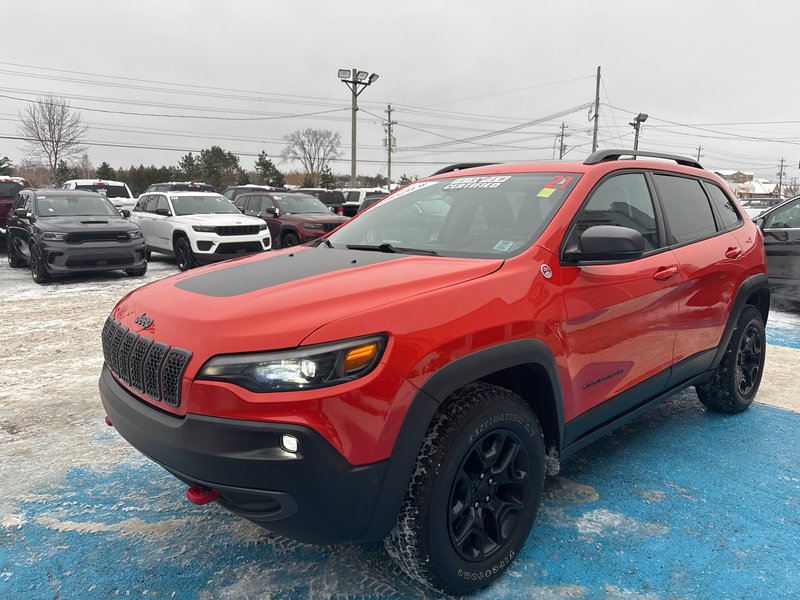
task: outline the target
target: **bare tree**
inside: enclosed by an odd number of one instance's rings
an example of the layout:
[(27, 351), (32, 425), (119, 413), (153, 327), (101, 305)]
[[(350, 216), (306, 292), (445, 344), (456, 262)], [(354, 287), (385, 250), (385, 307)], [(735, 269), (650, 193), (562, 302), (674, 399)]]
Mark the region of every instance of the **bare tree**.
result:
[(297, 160), (301, 163), (314, 182), (314, 185), (318, 185), (320, 176), (326, 169), (331, 161), (339, 156), (341, 143), (339, 134), (329, 130), (307, 128), (301, 131), (296, 131), (283, 137), (287, 145), (282, 153), (282, 157), (287, 160)]
[(83, 124), (80, 114), (70, 108), (69, 103), (64, 99), (49, 94), (38, 98), (19, 114), (20, 122), (17, 133), (25, 140), (29, 154), (35, 158), (45, 160), (53, 175), (60, 161), (80, 156), (87, 150), (82, 144), (87, 131), (87, 126)]

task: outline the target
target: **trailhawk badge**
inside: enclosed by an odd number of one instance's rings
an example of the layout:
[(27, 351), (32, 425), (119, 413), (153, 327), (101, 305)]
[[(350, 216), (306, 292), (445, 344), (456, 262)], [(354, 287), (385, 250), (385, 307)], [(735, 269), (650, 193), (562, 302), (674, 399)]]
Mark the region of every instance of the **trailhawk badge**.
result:
[(552, 276), (552, 272), (551, 268), (547, 265), (543, 264), (540, 269), (542, 274), (546, 279), (550, 279)]

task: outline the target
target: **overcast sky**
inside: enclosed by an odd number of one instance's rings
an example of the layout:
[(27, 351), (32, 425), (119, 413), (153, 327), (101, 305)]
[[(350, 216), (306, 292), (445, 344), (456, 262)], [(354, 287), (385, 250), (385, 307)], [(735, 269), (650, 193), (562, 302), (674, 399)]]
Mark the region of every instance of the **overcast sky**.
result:
[[(561, 122), (567, 124), (567, 159), (581, 160), (591, 151), (591, 127), (586, 106), (594, 100), (596, 67), (601, 66), (600, 148), (633, 147), (633, 128), (628, 124), (639, 111), (650, 115), (641, 132), (640, 148), (695, 156), (700, 145), (704, 167), (752, 170), (760, 177), (775, 179), (781, 157), (787, 159), (786, 177), (800, 177), (800, 84), (797, 36), (800, 25), (800, 3), (789, 0), (731, 1), (574, 1), (376, 0), (212, 1), (3, 0), (0, 78), (0, 153), (19, 163), (25, 152), (17, 139), (17, 114), (36, 96), (47, 91), (68, 98), (89, 125), (90, 160), (96, 165), (175, 164), (184, 153), (218, 145), (239, 155), (244, 168), (252, 169), (253, 157), (263, 150), (278, 160), (286, 133), (309, 127), (331, 129), (341, 134), (342, 152), (333, 172), (350, 173), (350, 92), (337, 77), (337, 69), (354, 67), (381, 77), (359, 97), (358, 138), (359, 174), (387, 173), (382, 120), (389, 102), (395, 109), (397, 151), (393, 156), (393, 177), (428, 174), (444, 164), (469, 161), (495, 162), (552, 159)], [(497, 134), (531, 121), (543, 122)], [(283, 171), (300, 166), (277, 162)], [(575, 112), (545, 120), (573, 108)]]

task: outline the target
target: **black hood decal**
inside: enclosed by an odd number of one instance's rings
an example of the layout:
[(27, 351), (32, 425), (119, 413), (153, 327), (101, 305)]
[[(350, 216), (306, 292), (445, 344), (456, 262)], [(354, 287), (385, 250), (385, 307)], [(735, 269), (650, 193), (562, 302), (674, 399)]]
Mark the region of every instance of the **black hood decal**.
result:
[(302, 248), (292, 253), (272, 256), (265, 259), (220, 269), (185, 279), (175, 284), (179, 289), (208, 296), (227, 297), (240, 295), (305, 278), (332, 272), (357, 268), (392, 260), (401, 260), (409, 257), (408, 255), (366, 251), (335, 249), (320, 246), (315, 248)]

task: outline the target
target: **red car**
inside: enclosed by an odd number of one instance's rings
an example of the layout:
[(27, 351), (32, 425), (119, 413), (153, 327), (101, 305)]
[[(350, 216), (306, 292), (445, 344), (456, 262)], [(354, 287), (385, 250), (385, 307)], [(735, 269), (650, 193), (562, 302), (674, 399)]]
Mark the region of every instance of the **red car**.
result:
[(752, 403), (762, 375), (770, 298), (762, 236), (720, 179), (690, 159), (654, 153), (597, 151), (582, 162), (492, 165), (439, 174), (403, 188), (311, 245), (223, 263), (149, 284), (122, 298), (107, 321), (102, 335), (105, 358), (99, 389), (109, 419), (125, 439), (187, 484), (192, 502), (216, 502), (279, 534), (316, 543), (384, 540), (388, 552), (410, 576), (437, 590), (460, 595), (485, 586), (503, 574), (525, 543), (539, 507), (546, 469), (684, 388), (695, 385), (700, 401), (711, 410), (736, 414)]
[(239, 195), (235, 200), (234, 204), (242, 213), (263, 219), (267, 224), (276, 247), (285, 248), (302, 244), (315, 240), (330, 232), (349, 219), (335, 214), (322, 202), (311, 195), (295, 193), (271, 193), (257, 192)]
[(0, 235), (5, 235), (7, 231), (8, 215), (17, 193), (21, 189), (33, 187), (25, 178), (5, 176), (0, 175)]

